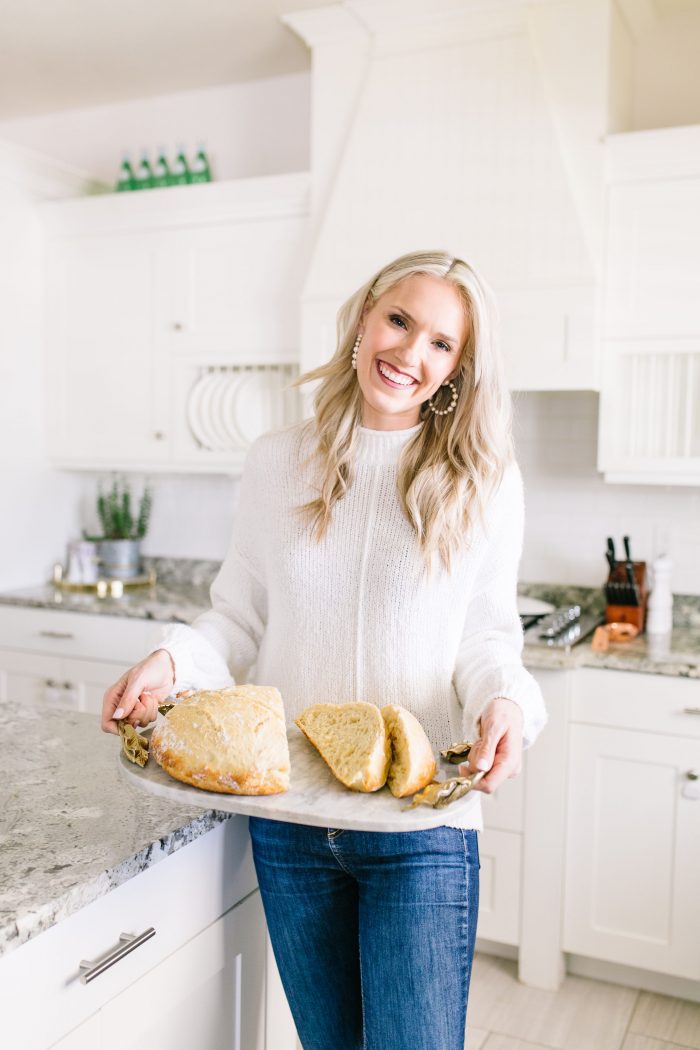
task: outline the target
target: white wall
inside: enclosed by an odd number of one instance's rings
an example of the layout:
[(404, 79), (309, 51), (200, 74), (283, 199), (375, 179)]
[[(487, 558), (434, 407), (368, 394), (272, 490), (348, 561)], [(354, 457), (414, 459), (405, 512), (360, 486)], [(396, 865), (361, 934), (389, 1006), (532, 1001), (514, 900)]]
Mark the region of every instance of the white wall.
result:
[(115, 181), (124, 149), (136, 160), (144, 148), (153, 155), (162, 144), (171, 158), (181, 142), (192, 155), (201, 141), (206, 145), (216, 180), (307, 170), (309, 166), (309, 146), (310, 74), (302, 73), (251, 82), (156, 97), (0, 123), (0, 136), (92, 173), (98, 179), (110, 185)]
[(79, 479), (49, 470), (44, 445), (45, 397), (51, 394), (44, 389), (41, 274), (42, 270), (41, 235), (34, 208), (35, 192), (17, 171), (1, 170), (9, 158), (0, 154), (0, 374), (0, 587), (7, 589), (48, 579), (52, 565), (61, 552), (66, 537), (77, 529), (77, 501), (81, 485)]
[(608, 572), (604, 554), (607, 535), (613, 535), (620, 557), (623, 553), (622, 535), (629, 534), (633, 557), (650, 561), (666, 548), (674, 563), (672, 586), (676, 593), (700, 594), (700, 489), (689, 487), (606, 484), (596, 469), (598, 395), (586, 392), (517, 394), (515, 400), (515, 434), (517, 454), (525, 482), (526, 506), (526, 534), (520, 576), (524, 581), (573, 583), (591, 586), (602, 584)]

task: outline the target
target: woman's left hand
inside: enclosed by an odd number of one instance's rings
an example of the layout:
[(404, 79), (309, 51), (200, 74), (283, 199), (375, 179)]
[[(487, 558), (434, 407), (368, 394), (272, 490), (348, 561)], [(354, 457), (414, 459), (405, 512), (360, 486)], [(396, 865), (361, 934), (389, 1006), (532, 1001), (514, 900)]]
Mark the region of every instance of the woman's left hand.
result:
[(522, 767), (522, 743), (523, 715), (521, 709), (514, 701), (504, 698), (498, 698), (489, 702), (480, 717), (481, 733), (470, 752), (468, 761), (459, 765), (458, 769), (459, 775), (466, 776), (472, 775), (479, 770), (487, 770), (486, 775), (474, 785), (474, 790), (482, 791), (487, 794), (493, 793), (504, 780), (519, 775)]

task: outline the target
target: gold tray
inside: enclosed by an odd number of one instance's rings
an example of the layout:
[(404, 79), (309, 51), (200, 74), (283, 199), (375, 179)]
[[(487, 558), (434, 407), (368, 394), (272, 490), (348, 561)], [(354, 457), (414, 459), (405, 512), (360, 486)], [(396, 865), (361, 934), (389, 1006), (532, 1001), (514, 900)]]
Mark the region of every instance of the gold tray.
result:
[(62, 590), (78, 592), (89, 592), (96, 593), (99, 598), (108, 596), (117, 597), (126, 589), (151, 586), (155, 584), (157, 578), (155, 570), (151, 568), (149, 572), (125, 579), (117, 578), (101, 578), (91, 583), (84, 583), (70, 582), (64, 579), (52, 581), (54, 586)]

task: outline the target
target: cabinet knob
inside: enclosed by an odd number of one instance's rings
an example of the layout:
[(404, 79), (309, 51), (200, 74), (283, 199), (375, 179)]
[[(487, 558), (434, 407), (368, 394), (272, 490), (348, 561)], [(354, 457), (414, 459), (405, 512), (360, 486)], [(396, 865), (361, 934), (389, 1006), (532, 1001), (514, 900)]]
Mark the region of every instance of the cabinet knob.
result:
[(45, 680), (45, 686), (48, 688), (55, 688), (57, 684), (54, 680), (49, 678)]
[(686, 779), (690, 781), (698, 781), (700, 778), (700, 773), (696, 770), (692, 769), (686, 772)]
[(62, 688), (65, 690), (71, 690), (74, 688), (72, 683), (68, 681), (66, 681), (65, 683), (64, 681)]
[(164, 440), (166, 436), (164, 432), (160, 431), (155, 431), (154, 434), (154, 438), (159, 441)]
[(184, 330), (184, 326), (182, 322), (173, 322), (172, 327), (173, 331), (180, 332)]

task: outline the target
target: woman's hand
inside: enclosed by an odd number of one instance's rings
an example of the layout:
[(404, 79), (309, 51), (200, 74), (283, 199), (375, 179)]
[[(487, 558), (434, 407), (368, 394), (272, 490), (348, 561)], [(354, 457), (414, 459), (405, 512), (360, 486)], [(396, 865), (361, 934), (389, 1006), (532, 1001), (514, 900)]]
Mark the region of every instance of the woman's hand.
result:
[(144, 726), (157, 719), (158, 705), (170, 694), (175, 678), (174, 664), (167, 650), (161, 648), (124, 673), (118, 681), (105, 692), (103, 701), (101, 727), (104, 732), (118, 733), (117, 720), (125, 719), (133, 726)]
[(480, 718), (481, 734), (470, 751), (468, 761), (459, 765), (459, 775), (468, 776), (480, 770), (488, 771), (484, 777), (474, 785), (474, 789), (490, 795), (506, 779), (517, 776), (521, 772), (522, 764), (522, 742), (523, 716), (521, 708), (513, 701), (505, 698), (498, 698), (489, 702)]

